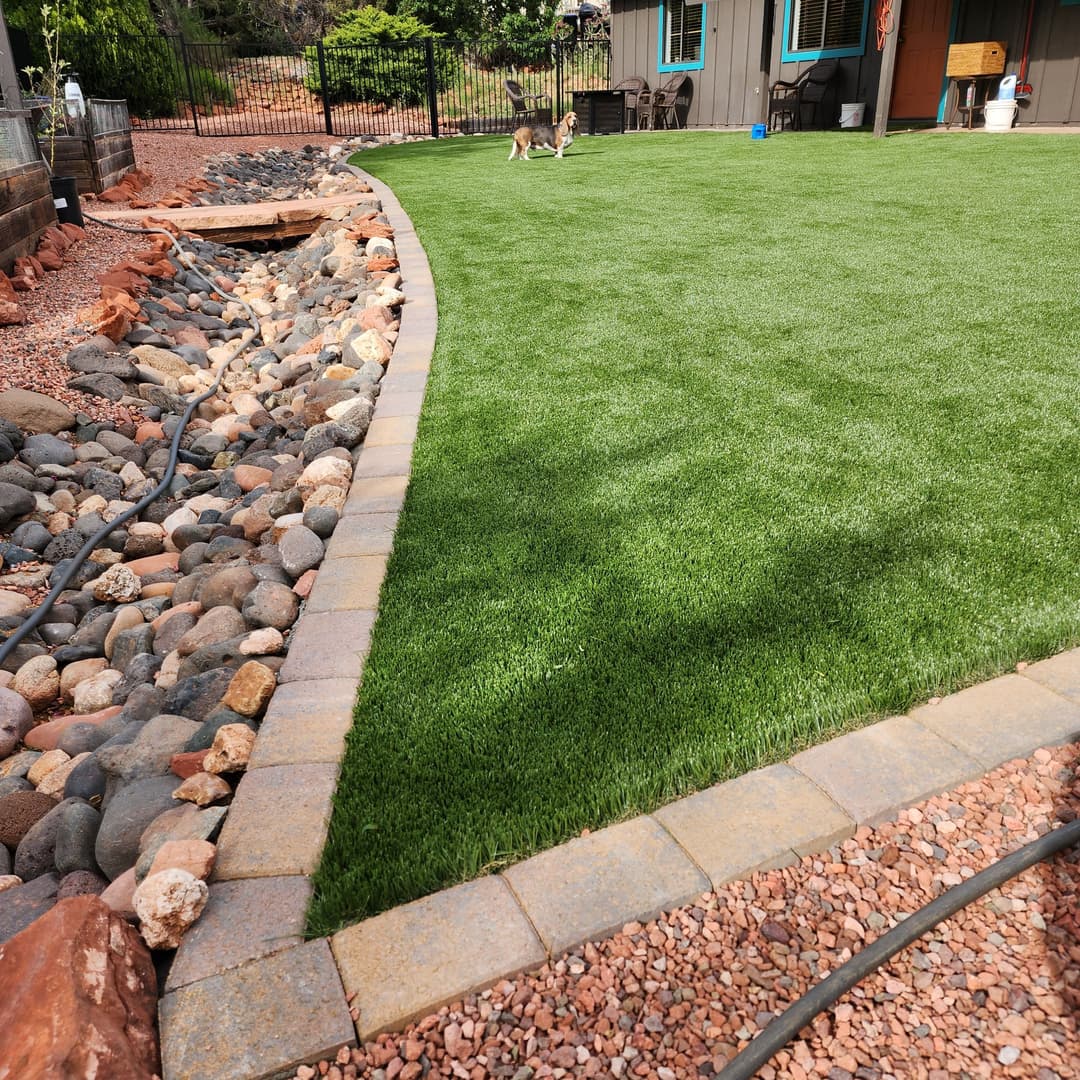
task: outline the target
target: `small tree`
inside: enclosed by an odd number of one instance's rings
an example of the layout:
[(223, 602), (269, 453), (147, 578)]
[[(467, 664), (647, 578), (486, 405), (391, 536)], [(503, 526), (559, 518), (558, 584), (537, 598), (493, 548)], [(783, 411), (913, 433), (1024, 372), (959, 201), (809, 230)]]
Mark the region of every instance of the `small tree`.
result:
[(45, 60), (43, 65), (31, 65), (22, 69), (29, 79), (34, 106), (44, 109), (38, 132), (47, 137), (49, 146), (48, 164), (50, 172), (54, 172), (56, 136), (66, 131), (65, 107), (62, 87), (69, 65), (60, 55), (60, 27), (61, 23), (59, 7), (46, 4), (40, 8), (42, 45)]

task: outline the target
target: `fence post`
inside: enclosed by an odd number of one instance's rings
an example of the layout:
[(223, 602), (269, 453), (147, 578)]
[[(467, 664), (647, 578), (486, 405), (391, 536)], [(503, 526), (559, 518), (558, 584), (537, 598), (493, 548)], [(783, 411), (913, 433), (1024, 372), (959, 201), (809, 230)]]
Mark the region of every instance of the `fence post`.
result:
[(187, 83), (195, 134), (200, 136), (198, 114), (191, 69), (186, 40), (182, 35), (180, 38), (181, 56)]
[(429, 37), (424, 39), (427, 74), (427, 86), (431, 131), (432, 138), (439, 138), (439, 127), (437, 87), (434, 46), (433, 39)]
[(563, 79), (564, 75), (563, 52), (563, 41), (559, 38), (555, 38), (556, 80), (556, 110), (553, 122), (557, 123), (564, 114), (563, 105)]
[(332, 112), (328, 94), (328, 87), (324, 46), (321, 37), (316, 44), (321, 95), (323, 104), (325, 131), (328, 136), (334, 136)]

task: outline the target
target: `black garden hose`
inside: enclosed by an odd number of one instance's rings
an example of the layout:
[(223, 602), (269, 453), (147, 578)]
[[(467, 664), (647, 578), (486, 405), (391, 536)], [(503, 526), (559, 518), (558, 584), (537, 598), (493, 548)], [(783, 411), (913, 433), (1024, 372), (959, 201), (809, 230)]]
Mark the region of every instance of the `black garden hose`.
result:
[[(90, 555), (112, 532), (138, 514), (167, 490), (175, 474), (182, 436), (196, 408), (215, 393), (231, 364), (260, 334), (258, 317), (246, 302), (237, 296), (236, 300), (247, 310), (252, 328), (244, 333), (230, 358), (221, 364), (217, 377), (206, 391), (189, 401), (172, 438), (168, 463), (161, 481), (154, 489), (91, 536), (71, 559), (42, 602), (35, 610), (0, 646), (0, 666), (4, 663), (19, 644), (41, 623)], [(141, 234), (160, 234), (169, 237), (181, 264), (189, 272), (201, 278), (211, 292), (219, 290), (194, 264), (194, 258), (182, 248), (172, 234), (163, 229), (123, 226), (85, 213), (87, 219), (120, 231)]]
[(1039, 839), (1008, 855), (966, 881), (950, 889), (888, 931), (823, 980), (771, 1022), (753, 1041), (717, 1074), (717, 1080), (748, 1080), (819, 1014), (834, 1004), (840, 997), (896, 954), (962, 908), (1034, 865), (1080, 842), (1080, 818), (1047, 833)]

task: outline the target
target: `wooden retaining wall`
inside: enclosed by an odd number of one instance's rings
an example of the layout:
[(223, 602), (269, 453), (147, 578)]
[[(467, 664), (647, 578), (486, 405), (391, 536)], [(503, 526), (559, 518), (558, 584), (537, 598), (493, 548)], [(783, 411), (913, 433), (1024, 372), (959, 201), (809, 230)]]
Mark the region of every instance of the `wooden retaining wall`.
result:
[(40, 158), (29, 112), (0, 112), (0, 270), (10, 272), (16, 258), (33, 252), (44, 230), (57, 221), (47, 168)]
[[(68, 120), (70, 134), (58, 135), (54, 142), (53, 175), (76, 177), (80, 194), (98, 193), (116, 184), (135, 163), (126, 102), (100, 99), (89, 99), (86, 119), (77, 125)], [(41, 143), (45, 156), (50, 154), (50, 141), (43, 136)]]

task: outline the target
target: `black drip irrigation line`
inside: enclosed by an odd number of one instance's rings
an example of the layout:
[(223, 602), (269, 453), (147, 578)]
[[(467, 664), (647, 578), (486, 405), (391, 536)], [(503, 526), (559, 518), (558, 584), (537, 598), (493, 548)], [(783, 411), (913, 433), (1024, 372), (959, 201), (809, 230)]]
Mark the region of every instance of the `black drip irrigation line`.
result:
[(1009, 854), (968, 880), (952, 888), (909, 916), (828, 976), (774, 1020), (740, 1053), (717, 1074), (716, 1080), (748, 1080), (819, 1014), (831, 1006), (845, 993), (895, 955), (959, 910), (1034, 865), (1080, 842), (1080, 818)]
[[(0, 646), (0, 666), (6, 661), (20, 643), (40, 624), (91, 554), (112, 532), (138, 514), (167, 490), (175, 475), (181, 439), (196, 408), (216, 393), (226, 372), (234, 360), (260, 337), (259, 321), (253, 310), (243, 299), (236, 297), (236, 301), (246, 309), (252, 329), (244, 333), (232, 357), (222, 363), (216, 378), (207, 390), (189, 402), (173, 435), (167, 467), (160, 482), (154, 489), (91, 536), (70, 560), (46, 597), (27, 620), (20, 625)], [(175, 249), (179, 263), (189, 273), (193, 273), (204, 282), (211, 292), (219, 291), (217, 286), (196, 267), (193, 256), (184, 250), (173, 235), (164, 229), (124, 226), (84, 213), (89, 220), (116, 230), (136, 234), (159, 234), (167, 236)]]

